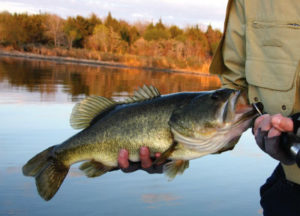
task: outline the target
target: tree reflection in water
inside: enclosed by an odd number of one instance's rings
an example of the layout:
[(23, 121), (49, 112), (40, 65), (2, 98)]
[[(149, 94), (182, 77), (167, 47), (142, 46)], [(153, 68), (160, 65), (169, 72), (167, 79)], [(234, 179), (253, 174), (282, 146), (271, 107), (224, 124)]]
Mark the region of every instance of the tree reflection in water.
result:
[(81, 98), (88, 95), (99, 95), (107, 97), (117, 97), (127, 95), (133, 92), (136, 88), (145, 84), (152, 85), (158, 88), (162, 94), (184, 91), (200, 91), (220, 88), (220, 82), (217, 76), (177, 73), (172, 73), (156, 71), (132, 69), (124, 69), (105, 67), (97, 67), (69, 64), (62, 64), (53, 62), (29, 60), (2, 57), (0, 60), (0, 82), (6, 80), (11, 87), (18, 87), (25, 88), (30, 92), (39, 92), (42, 94), (56, 94), (58, 85), (61, 85), (64, 92), (72, 96), (72, 101), (76, 101)]

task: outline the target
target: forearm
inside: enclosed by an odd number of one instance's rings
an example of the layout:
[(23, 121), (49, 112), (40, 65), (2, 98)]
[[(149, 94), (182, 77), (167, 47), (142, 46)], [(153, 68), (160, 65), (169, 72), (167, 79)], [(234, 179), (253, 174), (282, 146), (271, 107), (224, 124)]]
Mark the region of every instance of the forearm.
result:
[(245, 39), (245, 25), (244, 8), (243, 3), (239, 0), (235, 0), (232, 5), (225, 35), (224, 43), (222, 49), (225, 67), (225, 71), (220, 76), (223, 86), (232, 88), (243, 89), (247, 87), (245, 76), (245, 65), (246, 53), (245, 48), (246, 44)]
[(227, 88), (242, 89), (246, 89), (247, 85), (245, 77), (245, 68), (246, 50), (245, 33), (245, 24), (244, 9), (243, 2), (239, 0), (234, 0), (228, 9), (226, 20), (224, 28), (224, 35), (216, 54), (213, 60), (212, 65), (210, 69), (211, 73), (218, 74), (221, 80), (222, 86)]

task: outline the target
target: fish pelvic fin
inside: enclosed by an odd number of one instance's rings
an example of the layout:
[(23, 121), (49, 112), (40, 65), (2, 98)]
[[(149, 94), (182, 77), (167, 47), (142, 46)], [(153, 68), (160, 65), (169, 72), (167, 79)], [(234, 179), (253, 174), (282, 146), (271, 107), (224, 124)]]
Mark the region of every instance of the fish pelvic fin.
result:
[(79, 169), (83, 171), (87, 177), (92, 178), (92, 177), (96, 177), (100, 176), (113, 169), (115, 167), (107, 166), (97, 161), (94, 160), (88, 161), (80, 165)]
[(89, 96), (78, 103), (74, 106), (70, 119), (70, 124), (72, 128), (77, 129), (82, 129), (87, 128), (98, 115), (114, 107), (117, 103), (117, 102), (107, 98), (99, 96)]
[(175, 150), (177, 146), (178, 142), (176, 141), (174, 141), (171, 146), (156, 159), (155, 160), (153, 163), (154, 164), (161, 164), (165, 162), (171, 155)]
[(39, 194), (43, 199), (47, 201), (51, 199), (56, 193), (60, 187), (68, 172), (69, 168), (59, 161), (52, 156), (52, 153), (55, 146), (49, 148), (38, 154), (30, 160), (23, 167), (23, 174), (26, 176), (31, 176), (35, 177), (37, 189)]
[(172, 160), (164, 165), (163, 169), (164, 173), (168, 178), (169, 180), (173, 180), (178, 174), (183, 174), (183, 173), (189, 166), (189, 161), (187, 160)]

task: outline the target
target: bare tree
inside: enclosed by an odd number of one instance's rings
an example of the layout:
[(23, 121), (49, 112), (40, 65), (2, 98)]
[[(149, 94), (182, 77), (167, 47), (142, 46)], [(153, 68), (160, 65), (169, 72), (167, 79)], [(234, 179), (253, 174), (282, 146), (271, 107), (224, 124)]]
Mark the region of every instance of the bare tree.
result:
[(64, 22), (64, 20), (58, 16), (53, 14), (48, 14), (46, 22), (47, 34), (53, 41), (54, 42), (54, 46), (56, 47), (60, 46), (63, 40), (64, 36), (63, 28)]

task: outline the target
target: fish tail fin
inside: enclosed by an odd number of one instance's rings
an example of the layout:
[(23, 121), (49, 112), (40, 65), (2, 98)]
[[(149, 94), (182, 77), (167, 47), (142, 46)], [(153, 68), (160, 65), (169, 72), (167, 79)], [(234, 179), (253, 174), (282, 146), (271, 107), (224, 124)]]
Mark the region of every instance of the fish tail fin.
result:
[(189, 161), (183, 160), (174, 160), (169, 162), (164, 165), (163, 170), (165, 174), (169, 179), (169, 180), (173, 180), (176, 176), (176, 175), (181, 174), (189, 167)]
[(68, 172), (69, 168), (59, 161), (52, 156), (52, 153), (55, 146), (53, 146), (38, 154), (28, 161), (23, 167), (23, 174), (26, 176), (31, 176), (35, 177), (37, 189), (41, 197), (47, 201), (51, 199), (55, 194), (61, 185), (66, 176)]
[(28, 176), (35, 176), (44, 168), (48, 161), (49, 156), (50, 157), (53, 150), (55, 146), (52, 146), (36, 155), (25, 164), (22, 169), (23, 173), (23, 175)]
[(47, 164), (43, 170), (36, 176), (36, 183), (37, 189), (41, 197), (47, 201), (51, 199), (56, 193), (60, 187), (67, 174), (69, 170), (69, 167), (67, 167), (60, 162), (52, 159)]

